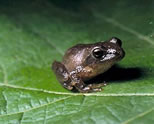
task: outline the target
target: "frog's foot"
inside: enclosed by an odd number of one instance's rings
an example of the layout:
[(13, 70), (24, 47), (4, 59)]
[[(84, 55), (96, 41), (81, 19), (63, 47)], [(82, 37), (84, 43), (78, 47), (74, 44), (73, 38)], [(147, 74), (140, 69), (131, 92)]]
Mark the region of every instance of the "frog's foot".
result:
[(102, 83), (98, 84), (90, 84), (81, 89), (80, 88), (80, 92), (85, 93), (94, 92), (98, 92), (102, 91), (102, 88), (100, 87), (103, 87), (107, 85), (106, 83)]
[(54, 61), (52, 65), (52, 69), (55, 73), (57, 78), (64, 88), (69, 89), (67, 90), (72, 90), (73, 88), (73, 86), (71, 84), (71, 80), (69, 76), (69, 74), (66, 68), (62, 63), (55, 61)]
[(104, 82), (105, 83), (93, 84), (86, 85), (79, 76), (75, 74), (76, 75), (71, 75), (72, 79), (73, 79), (72, 82), (72, 86), (74, 86), (79, 92), (84, 93), (97, 92), (99, 92), (103, 89), (101, 87), (108, 85)]

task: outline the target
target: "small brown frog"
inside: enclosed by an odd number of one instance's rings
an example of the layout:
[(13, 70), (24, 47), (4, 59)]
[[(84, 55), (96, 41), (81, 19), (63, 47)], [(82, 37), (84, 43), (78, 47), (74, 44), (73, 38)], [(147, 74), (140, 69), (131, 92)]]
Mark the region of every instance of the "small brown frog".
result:
[(100, 42), (92, 44), (79, 44), (74, 46), (67, 50), (63, 58), (62, 62), (53, 61), (52, 68), (55, 73), (57, 78), (59, 81), (63, 86), (64, 87), (69, 90), (73, 90), (75, 89), (80, 92), (84, 93), (101, 91), (101, 87), (107, 84), (103, 83), (97, 84), (85, 84), (84, 82), (96, 76), (105, 72), (106, 71), (113, 65), (124, 57), (125, 53), (121, 46), (122, 44), (121, 40), (115, 37), (113, 37), (109, 40), (104, 42)]

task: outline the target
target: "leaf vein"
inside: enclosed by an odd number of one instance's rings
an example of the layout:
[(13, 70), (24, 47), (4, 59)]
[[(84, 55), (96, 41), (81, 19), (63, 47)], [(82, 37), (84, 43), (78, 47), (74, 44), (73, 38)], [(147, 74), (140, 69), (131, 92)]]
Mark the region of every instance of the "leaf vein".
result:
[(2, 94), (4, 98), (4, 99), (6, 102), (6, 113), (8, 113), (8, 100), (4, 92), (2, 92)]
[(44, 120), (43, 124), (46, 124), (47, 116), (48, 105), (47, 107), (46, 105), (45, 111)]
[(63, 56), (64, 54), (64, 50), (63, 52), (60, 48), (56, 47), (56, 45), (51, 42), (50, 42), (48, 38), (43, 36), (37, 31), (34, 31), (32, 28), (32, 32), (36, 35), (40, 37), (41, 39), (45, 40), (48, 45), (53, 47), (55, 49)]
[(136, 116), (129, 119), (121, 123), (122, 124), (128, 124), (133, 121), (137, 119), (138, 118), (142, 117), (151, 112), (154, 111), (154, 108), (153, 108), (151, 109), (150, 109), (137, 115)]
[(60, 101), (65, 100), (73, 96), (69, 96), (62, 98), (48, 103), (32, 108), (28, 109), (24, 111), (18, 112), (7, 114), (0, 115), (0, 117), (3, 117), (12, 115), (25, 113), (39, 108), (50, 105), (51, 104), (53, 104)]
[(115, 112), (111, 110), (113, 109), (109, 108), (111, 107), (105, 106), (107, 110), (107, 111), (111, 113), (112, 117), (119, 121), (120, 121), (120, 120), (117, 114), (115, 113), (113, 113)]
[(21, 124), (24, 117), (24, 113), (23, 112), (19, 121), (19, 124)]
[(154, 45), (154, 41), (152, 40), (148, 37), (130, 28), (122, 24), (121, 24), (115, 20), (116, 19), (110, 18), (109, 17), (102, 15), (104, 16), (102, 16), (105, 21), (113, 25), (118, 27), (123, 30), (128, 32), (136, 36), (140, 39), (145, 41), (153, 45)]
[(8, 77), (6, 69), (4, 65), (0, 63), (0, 66), (4, 77), (3, 82), (6, 84), (8, 84)]

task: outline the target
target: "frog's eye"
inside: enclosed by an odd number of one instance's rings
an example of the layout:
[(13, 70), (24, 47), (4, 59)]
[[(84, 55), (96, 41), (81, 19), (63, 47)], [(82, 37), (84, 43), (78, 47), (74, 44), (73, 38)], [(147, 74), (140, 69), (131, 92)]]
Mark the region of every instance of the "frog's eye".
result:
[(101, 48), (95, 48), (92, 53), (95, 58), (102, 58), (104, 52), (103, 51)]

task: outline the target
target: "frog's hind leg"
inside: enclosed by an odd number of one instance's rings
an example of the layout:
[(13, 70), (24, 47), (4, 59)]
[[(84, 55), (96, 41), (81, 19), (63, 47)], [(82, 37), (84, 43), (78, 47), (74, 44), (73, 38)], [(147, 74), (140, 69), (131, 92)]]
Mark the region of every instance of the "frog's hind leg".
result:
[(97, 84), (92, 84), (86, 85), (82, 80), (77, 74), (72, 74), (70, 75), (66, 68), (62, 63), (55, 61), (54, 61), (52, 65), (52, 69), (56, 75), (57, 78), (64, 88), (68, 89), (69, 90), (75, 90), (72, 88), (74, 88), (80, 92), (83, 93), (96, 92), (101, 91), (101, 87), (106, 85), (105, 83)]
[(57, 78), (62, 85), (64, 87), (69, 90), (72, 90), (73, 88), (73, 86), (71, 86), (71, 80), (69, 76), (69, 74), (65, 66), (61, 63), (57, 61), (54, 61), (52, 65), (52, 69), (56, 75)]

